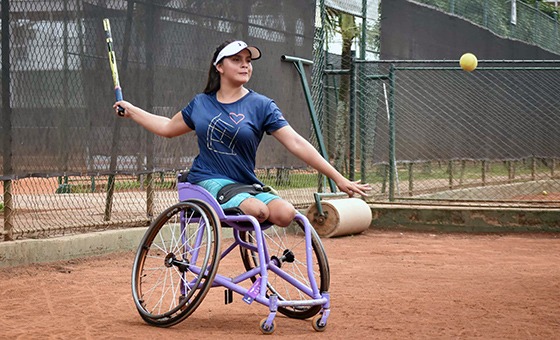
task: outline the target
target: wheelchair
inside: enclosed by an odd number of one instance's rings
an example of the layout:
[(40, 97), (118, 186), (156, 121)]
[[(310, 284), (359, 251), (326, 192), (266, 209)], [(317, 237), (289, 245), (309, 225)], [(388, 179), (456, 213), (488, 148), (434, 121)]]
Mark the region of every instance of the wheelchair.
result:
[[(223, 210), (214, 197), (202, 187), (186, 182), (177, 181), (179, 202), (165, 210), (156, 218), (143, 236), (135, 257), (132, 272), (132, 293), (135, 305), (142, 319), (149, 324), (160, 327), (170, 327), (188, 318), (199, 306), (211, 288), (222, 287), (225, 291), (226, 304), (232, 302), (233, 293), (241, 295), (244, 302), (248, 304), (256, 302), (269, 308), (268, 316), (259, 321), (259, 330), (265, 334), (272, 334), (276, 328), (275, 318), (278, 312), (289, 318), (298, 319), (311, 319), (313, 329), (320, 332), (325, 330), (330, 311), (330, 297), (328, 292), (330, 281), (328, 260), (320, 238), (305, 216), (298, 212), (291, 226), (283, 229), (267, 222), (259, 223), (255, 217), (244, 214), (237, 208)], [(235, 274), (227, 276), (219, 273), (220, 260), (236, 253), (240, 256), (240, 269)], [(232, 238), (222, 238), (222, 228), (231, 228)]]

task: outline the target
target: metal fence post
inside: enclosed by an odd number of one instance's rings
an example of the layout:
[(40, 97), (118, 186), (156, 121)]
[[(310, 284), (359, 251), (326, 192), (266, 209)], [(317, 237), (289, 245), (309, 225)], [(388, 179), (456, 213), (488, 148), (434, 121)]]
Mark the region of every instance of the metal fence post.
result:
[(355, 180), (356, 144), (356, 78), (356, 58), (355, 51), (351, 51), (351, 55), (350, 74), (349, 115), (349, 149), (349, 157), (350, 161), (349, 168), (349, 178), (352, 182)]
[[(108, 180), (106, 202), (105, 215), (104, 220), (107, 221), (111, 220), (113, 201), (115, 185), (114, 185), (117, 168), (117, 164), (119, 147), (119, 143), (121, 132), (122, 119), (117, 118), (113, 127), (111, 149), (111, 158), (109, 167), (110, 173)], [(131, 35), (132, 17), (134, 9), (134, 4), (128, 1), (127, 8), (127, 14), (124, 33), (124, 42), (121, 69), (123, 76), (123, 80), (126, 76), (126, 72), (128, 67), (128, 59), (129, 49), (131, 42)], [(91, 188), (95, 188), (93, 184)]]
[(395, 143), (396, 139), (395, 126), (394, 105), (395, 79), (395, 68), (394, 64), (391, 64), (389, 74), (389, 79), (390, 83), (389, 88), (389, 111), (388, 109), (389, 117), (389, 201), (394, 201), (395, 189), (396, 156)]
[[(8, 0), (2, 0), (1, 4), (2, 34), (1, 38), (2, 40), (2, 96), (3, 148), (2, 152), (3, 160), (3, 175), (11, 174), (13, 170), (12, 167), (12, 124), (11, 117), (12, 115), (10, 85), (11, 87), (10, 74), (10, 28), (9, 24), (10, 20), (10, 8)], [(12, 179), (7, 179), (3, 181), (4, 213), (4, 240), (8, 241), (12, 240), (13, 218), (12, 183)]]
[(484, 1), (483, 14), (483, 26), (487, 28), (488, 28), (488, 0), (486, 0)]
[(539, 10), (539, 1), (535, 1), (535, 6), (533, 26), (533, 43), (537, 44), (538, 40), (538, 34)]
[[(363, 129), (359, 129), (360, 149), (360, 175), (362, 183), (367, 182), (366, 158), (366, 141), (367, 137)], [(363, 62), (366, 58), (367, 20), (367, 0), (362, 0), (362, 26), (360, 46), (360, 58)], [(364, 102), (364, 96), (363, 92), (364, 86), (364, 81), (360, 74), (359, 68), (356, 72), (357, 74), (357, 97), (358, 103), (358, 122), (364, 122), (365, 113)], [(360, 126), (364, 125), (366, 124), (361, 123)]]
[(554, 41), (556, 46), (555, 47), (557, 50), (559, 42), (558, 41), (558, 12), (556, 9), (553, 13), (554, 17), (554, 37), (553, 41)]
[(12, 180), (3, 180), (4, 191), (3, 195), (4, 199), (4, 236), (3, 241), (9, 241), (13, 240), (13, 213), (12, 188)]
[[(148, 112), (153, 112), (154, 106), (154, 84), (156, 69), (154, 53), (158, 50), (158, 41), (154, 38), (160, 35), (156, 34), (156, 30), (159, 30), (159, 26), (156, 22), (156, 11), (160, 11), (151, 2), (147, 8), (149, 9), (146, 13), (146, 22), (148, 23), (148, 27), (152, 27), (154, 29), (148, 30), (145, 41), (147, 48), (145, 52), (147, 76), (147, 83), (152, 85), (146, 87), (146, 97), (147, 101), (146, 105)], [(154, 204), (155, 190), (153, 181), (154, 161), (154, 134), (148, 132), (146, 139), (146, 165), (148, 172), (147, 176), (146, 197), (146, 213), (148, 218), (151, 219), (154, 215)]]

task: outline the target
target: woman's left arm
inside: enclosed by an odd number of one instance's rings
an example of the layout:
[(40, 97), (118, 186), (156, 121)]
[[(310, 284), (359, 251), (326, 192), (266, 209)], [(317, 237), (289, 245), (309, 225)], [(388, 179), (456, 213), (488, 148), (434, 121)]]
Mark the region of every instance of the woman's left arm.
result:
[(361, 181), (352, 182), (339, 173), (333, 166), (322, 157), (312, 144), (311, 144), (295, 131), (292, 127), (288, 125), (273, 132), (272, 135), (289, 151), (294, 155), (324, 175), (334, 180), (340, 190), (351, 196), (358, 194), (363, 196), (367, 196), (366, 192), (371, 190), (371, 185), (359, 183)]

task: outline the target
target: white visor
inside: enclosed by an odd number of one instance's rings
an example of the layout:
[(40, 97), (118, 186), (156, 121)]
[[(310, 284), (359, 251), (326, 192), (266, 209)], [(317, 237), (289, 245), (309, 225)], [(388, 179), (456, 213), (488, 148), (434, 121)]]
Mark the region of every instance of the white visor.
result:
[(213, 65), (216, 66), (223, 58), (232, 56), (237, 54), (246, 48), (250, 52), (252, 61), (260, 58), (261, 54), (260, 50), (256, 47), (252, 46), (248, 46), (245, 42), (241, 41), (234, 41), (223, 48), (219, 53)]

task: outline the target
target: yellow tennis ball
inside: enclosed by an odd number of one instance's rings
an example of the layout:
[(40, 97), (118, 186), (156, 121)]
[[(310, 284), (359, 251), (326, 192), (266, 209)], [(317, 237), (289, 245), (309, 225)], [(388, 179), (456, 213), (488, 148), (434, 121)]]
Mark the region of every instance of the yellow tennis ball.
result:
[(462, 69), (468, 72), (475, 70), (478, 64), (478, 61), (475, 55), (471, 53), (466, 53), (461, 56), (460, 61), (460, 65)]
[(542, 194), (546, 196), (548, 193), (547, 191), (542, 191)]

